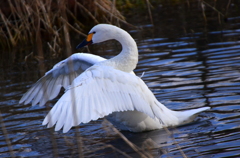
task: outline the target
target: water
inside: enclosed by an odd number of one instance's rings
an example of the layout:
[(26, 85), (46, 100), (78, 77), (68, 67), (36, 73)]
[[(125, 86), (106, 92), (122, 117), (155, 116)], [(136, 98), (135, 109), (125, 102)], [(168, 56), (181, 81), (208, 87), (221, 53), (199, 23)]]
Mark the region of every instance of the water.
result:
[[(219, 24), (218, 14), (209, 8), (206, 8), (207, 23), (205, 24), (201, 9), (197, 3), (192, 3), (189, 9), (185, 3), (171, 5), (166, 3), (158, 6), (153, 12), (154, 26), (150, 22), (148, 15), (136, 15), (132, 22), (143, 29), (139, 30), (127, 28), (138, 44), (140, 56), (138, 65), (135, 71), (138, 76), (145, 72), (142, 78), (154, 93), (158, 100), (171, 109), (178, 110), (207, 106), (211, 107), (210, 111), (202, 113), (194, 123), (170, 129), (139, 133), (123, 132), (126, 137), (140, 148), (144, 148), (149, 153), (156, 157), (183, 157), (183, 153), (188, 157), (240, 157), (240, 109), (240, 17), (239, 12), (232, 1), (228, 16), (227, 22), (222, 20)], [(40, 78), (37, 64), (34, 62), (29, 65), (22, 63), (1, 67), (0, 96), (0, 104), (2, 120), (0, 135), (0, 157), (10, 157), (10, 150), (6, 143), (6, 137), (2, 129), (6, 130), (11, 149), (14, 155), (20, 157), (77, 157), (79, 152), (75, 130), (80, 131), (82, 137), (84, 156), (89, 157), (124, 157), (120, 150), (133, 157), (139, 157), (138, 153), (128, 146), (119, 135), (105, 127), (107, 123), (102, 123), (103, 119), (80, 125), (80, 129), (73, 129), (66, 134), (56, 132), (41, 125), (42, 120), (50, 108), (26, 105), (18, 105), (18, 101), (27, 89)], [(120, 49), (119, 45), (114, 42), (109, 42), (90, 47), (92, 51), (107, 57), (115, 55)], [(47, 61), (45, 66), (49, 69), (55, 62)], [(223, 9), (227, 5), (220, 3)], [(54, 104), (56, 99), (48, 104)]]

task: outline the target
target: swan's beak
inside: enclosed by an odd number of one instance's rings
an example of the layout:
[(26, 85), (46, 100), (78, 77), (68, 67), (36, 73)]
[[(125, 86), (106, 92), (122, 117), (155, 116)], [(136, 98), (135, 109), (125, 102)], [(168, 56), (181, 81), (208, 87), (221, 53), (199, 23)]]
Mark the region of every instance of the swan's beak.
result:
[(92, 37), (94, 33), (89, 33), (91, 34), (88, 34), (87, 38), (84, 40), (78, 45), (77, 45), (76, 49), (82, 48), (83, 47), (87, 45), (89, 45), (93, 43), (92, 41)]

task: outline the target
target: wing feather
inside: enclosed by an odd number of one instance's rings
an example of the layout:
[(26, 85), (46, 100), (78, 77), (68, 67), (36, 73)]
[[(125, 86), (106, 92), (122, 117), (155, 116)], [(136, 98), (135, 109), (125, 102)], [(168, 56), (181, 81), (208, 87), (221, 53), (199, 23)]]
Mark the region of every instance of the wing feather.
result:
[[(89, 121), (87, 121), (88, 119), (88, 116), (87, 109), (90, 107), (86, 106), (82, 106), (82, 113), (83, 111), (81, 119), (82, 120), (78, 120), (80, 124), (81, 122), (86, 123)], [(87, 104), (88, 98), (83, 98), (83, 102), (84, 101), (82, 105), (89, 105)], [(76, 111), (78, 115), (79, 115), (78, 112), (79, 111)]]
[(63, 123), (64, 127), (63, 128), (63, 132), (66, 132), (70, 130), (70, 128), (74, 125), (73, 121), (76, 120), (72, 118), (75, 116), (75, 111), (73, 111), (73, 106), (67, 106), (69, 107), (66, 107), (70, 109), (66, 110), (66, 115), (65, 119)]
[(59, 119), (61, 119), (57, 117), (61, 114), (62, 110), (62, 106), (60, 105), (58, 108), (54, 107), (51, 109), (51, 113), (48, 114), (45, 118), (42, 124), (44, 125), (48, 124), (48, 127), (50, 127), (54, 125), (57, 121)]
[[(58, 101), (55, 105), (53, 109), (49, 113), (50, 117), (46, 117), (43, 124), (50, 122), (51, 117), (54, 119), (49, 126), (53, 126), (55, 122), (56, 124), (55, 130), (60, 130), (63, 126), (63, 132), (67, 132), (72, 126), (75, 126), (81, 123), (86, 123), (92, 120), (95, 120), (110, 114), (114, 112), (127, 111), (131, 111), (136, 110), (144, 113), (148, 115), (153, 118), (157, 117), (157, 118), (161, 119), (161, 113), (155, 112), (153, 110), (159, 111), (159, 107), (153, 102), (156, 98), (141, 79), (135, 75), (117, 70), (106, 66), (96, 65), (88, 69), (74, 80), (71, 86), (67, 89), (65, 93)], [(53, 115), (59, 115), (57, 117)], [(60, 107), (61, 111), (58, 110)]]
[[(62, 128), (65, 123), (66, 117), (67, 117), (66, 115), (68, 111), (68, 110), (72, 111), (71, 107), (69, 107), (69, 106), (66, 102), (64, 106), (62, 102), (61, 104), (61, 111), (60, 109), (59, 113), (52, 113), (52, 117), (53, 117), (55, 122), (55, 120), (57, 121), (56, 124), (56, 130), (58, 130)], [(54, 115), (54, 114), (58, 114), (58, 115), (57, 117), (55, 116)], [(49, 118), (51, 118), (50, 116)], [(58, 117), (58, 119), (57, 118)]]
[(23, 104), (27, 104), (31, 102), (33, 106), (39, 103), (42, 107), (48, 100), (51, 100), (55, 98), (59, 93), (62, 87), (66, 89), (71, 84), (73, 80), (88, 68), (97, 63), (101, 61), (106, 60), (104, 58), (90, 54), (84, 53), (78, 53), (74, 54), (68, 58), (58, 63), (49, 71), (32, 86), (23, 96), (18, 103)]
[(49, 91), (47, 93), (49, 97), (49, 100), (51, 100), (55, 98), (55, 96), (56, 98), (61, 88), (61, 86), (62, 78), (61, 77), (57, 78), (55, 81), (54, 79), (51, 85), (53, 85), (51, 87), (47, 89)]
[(32, 106), (33, 105), (37, 104), (40, 100), (41, 99), (43, 99), (47, 96), (46, 95), (45, 96), (43, 92), (40, 88), (37, 93), (38, 95), (35, 97), (34, 98), (32, 102)]
[[(28, 95), (30, 96), (24, 96), (22, 97), (26, 98), (26, 103), (30, 103), (31, 101), (32, 100), (33, 100), (35, 96), (40, 90), (39, 88), (33, 89), (35, 88), (31, 88), (29, 94)], [(37, 83), (36, 85), (38, 86), (40, 84)]]

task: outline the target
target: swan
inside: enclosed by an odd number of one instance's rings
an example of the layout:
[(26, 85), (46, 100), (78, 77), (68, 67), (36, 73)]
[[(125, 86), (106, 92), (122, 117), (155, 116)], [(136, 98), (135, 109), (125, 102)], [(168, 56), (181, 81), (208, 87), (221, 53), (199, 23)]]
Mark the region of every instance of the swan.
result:
[(174, 111), (169, 109), (159, 102), (141, 78), (135, 75), (132, 71), (135, 69), (138, 62), (138, 51), (137, 46), (133, 38), (125, 31), (118, 27), (108, 24), (98, 24), (91, 29), (86, 39), (76, 47), (78, 49), (87, 45), (98, 43), (113, 39), (117, 40), (122, 46), (122, 51), (116, 56), (107, 60), (101, 57), (95, 55), (84, 53), (77, 53), (58, 63), (32, 86), (22, 97), (19, 102), (21, 104), (27, 104), (31, 102), (33, 106), (37, 104), (42, 107), (47, 101), (55, 98), (59, 94), (61, 87), (65, 88), (65, 92), (52, 108), (45, 118), (42, 124), (49, 128), (55, 125), (55, 131), (62, 129), (64, 133), (68, 132), (73, 126), (77, 126), (81, 123), (86, 123), (106, 116), (117, 128), (134, 132), (139, 132), (164, 128), (165, 127), (177, 126), (191, 122), (201, 112), (210, 109), (210, 107), (203, 107), (195, 109), (183, 111)]

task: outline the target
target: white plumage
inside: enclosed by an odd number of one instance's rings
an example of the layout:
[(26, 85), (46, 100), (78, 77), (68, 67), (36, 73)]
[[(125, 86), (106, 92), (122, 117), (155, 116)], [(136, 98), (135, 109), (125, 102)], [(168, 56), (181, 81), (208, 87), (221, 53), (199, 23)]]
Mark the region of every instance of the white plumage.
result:
[(32, 86), (23, 96), (19, 102), (20, 103), (29, 104), (31, 101), (33, 106), (39, 103), (39, 106), (43, 106), (48, 100), (51, 100), (55, 98), (59, 93), (62, 87), (66, 88), (71, 84), (73, 80), (88, 68), (98, 62), (105, 60), (104, 58), (95, 55), (84, 53), (78, 53), (74, 54), (68, 58), (58, 63), (49, 71)]
[(49, 71), (21, 98), (20, 103), (29, 104), (31, 101), (33, 105), (39, 104), (41, 106), (58, 95), (62, 86), (66, 89), (64, 94), (58, 101), (44, 119), (43, 124), (49, 127), (55, 126), (56, 131), (63, 128), (63, 132), (69, 131), (71, 127), (107, 116), (110, 121), (119, 128), (136, 132), (158, 129), (170, 126), (175, 126), (191, 122), (200, 112), (210, 109), (207, 107), (184, 111), (172, 111), (159, 102), (143, 81), (131, 72), (135, 68), (138, 61), (138, 50), (135, 42), (127, 32), (115, 26), (104, 24), (100, 24), (91, 29), (86, 40), (81, 43), (78, 47), (82, 47), (87, 44), (98, 43), (112, 39), (118, 40), (122, 46), (122, 50), (120, 54), (113, 58), (108, 60), (94, 55), (79, 53), (73, 55), (57, 64)]

